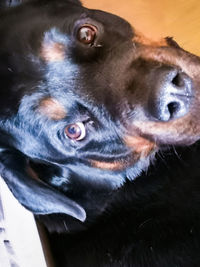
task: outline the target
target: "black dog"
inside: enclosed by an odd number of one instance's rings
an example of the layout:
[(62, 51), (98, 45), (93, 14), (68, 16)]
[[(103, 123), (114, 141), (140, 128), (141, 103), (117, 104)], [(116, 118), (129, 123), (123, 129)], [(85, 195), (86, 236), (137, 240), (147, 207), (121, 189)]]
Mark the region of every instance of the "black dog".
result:
[[(188, 220), (189, 231), (197, 230), (199, 217), (197, 209), (199, 199), (189, 195), (190, 203), (194, 201), (194, 208), (191, 212), (193, 217), (197, 216), (196, 223), (185, 214), (186, 210), (183, 205), (183, 198), (179, 196), (178, 189), (183, 188), (183, 197), (194, 185), (194, 181), (166, 175), (160, 180), (156, 177), (164, 170), (160, 167), (151, 175), (136, 179), (148, 166), (150, 160), (161, 147), (171, 145), (190, 145), (200, 138), (199, 113), (200, 92), (199, 87), (200, 59), (181, 49), (173, 39), (167, 38), (158, 42), (152, 42), (133, 30), (127, 22), (116, 16), (101, 11), (85, 9), (78, 1), (57, 0), (32, 0), (11, 8), (4, 7), (13, 4), (7, 1), (3, 2), (0, 17), (0, 79), (1, 83), (0, 108), (0, 116), (1, 174), (16, 198), (36, 215), (44, 215), (40, 218), (47, 224), (49, 229), (58, 231), (90, 229), (73, 236), (52, 236), (54, 245), (58, 237), (62, 245), (56, 253), (59, 262), (57, 266), (199, 266), (196, 252), (199, 247), (198, 238), (186, 242), (188, 227), (178, 234), (183, 219)], [(127, 180), (132, 182), (118, 190)], [(78, 249), (81, 257), (75, 257)], [(172, 211), (181, 215), (174, 217)], [(66, 249), (69, 253), (64, 260)]]

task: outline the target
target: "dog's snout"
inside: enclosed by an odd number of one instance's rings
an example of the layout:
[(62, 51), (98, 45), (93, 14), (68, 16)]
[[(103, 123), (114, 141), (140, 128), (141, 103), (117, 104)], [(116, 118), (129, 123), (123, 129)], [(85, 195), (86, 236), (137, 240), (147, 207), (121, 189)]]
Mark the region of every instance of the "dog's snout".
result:
[(150, 87), (150, 92), (148, 100), (147, 110), (150, 116), (157, 120), (162, 121), (169, 121), (173, 119), (176, 119), (185, 115), (188, 113), (190, 107), (192, 92), (192, 80), (187, 74), (180, 71), (174, 68), (168, 67), (162, 67), (156, 70), (156, 72), (152, 75), (148, 86)]

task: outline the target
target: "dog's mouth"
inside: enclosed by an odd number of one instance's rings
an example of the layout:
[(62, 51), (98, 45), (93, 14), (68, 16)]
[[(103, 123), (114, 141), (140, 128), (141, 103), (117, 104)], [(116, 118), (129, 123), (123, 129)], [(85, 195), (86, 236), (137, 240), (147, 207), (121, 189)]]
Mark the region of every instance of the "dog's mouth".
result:
[(200, 129), (198, 125), (194, 121), (198, 119), (192, 117), (189, 115), (169, 122), (143, 121), (145, 122), (135, 121), (131, 130), (129, 134), (124, 137), (124, 143), (126, 147), (130, 149), (131, 153), (126, 156), (112, 160), (104, 158), (100, 159), (91, 159), (90, 162), (92, 166), (103, 170), (120, 171), (124, 170), (132, 166), (139, 161), (147, 159), (151, 155), (155, 152), (159, 150), (159, 148), (163, 148), (176, 145), (176, 146), (189, 145), (193, 144), (200, 139)]
[(91, 159), (90, 162), (92, 166), (93, 167), (104, 170), (115, 171), (120, 171), (125, 169), (129, 166), (131, 165), (130, 160), (126, 158), (126, 159), (115, 160), (111, 162), (110, 162), (105, 159), (101, 160), (97, 160)]
[(122, 171), (132, 166), (137, 162), (140, 160), (146, 159), (152, 153), (157, 149), (155, 142), (149, 140), (139, 136), (132, 136), (128, 135), (124, 138), (124, 142), (129, 151), (126, 155), (119, 157), (118, 158), (116, 154), (114, 158), (115, 159), (105, 158), (106, 157), (100, 158), (93, 158), (89, 159), (90, 164), (94, 167), (99, 169), (113, 171)]

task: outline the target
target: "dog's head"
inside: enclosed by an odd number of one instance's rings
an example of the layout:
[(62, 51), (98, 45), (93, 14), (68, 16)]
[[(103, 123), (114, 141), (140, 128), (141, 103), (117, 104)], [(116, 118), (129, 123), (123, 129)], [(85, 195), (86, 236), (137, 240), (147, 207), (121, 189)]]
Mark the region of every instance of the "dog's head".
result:
[[(126, 178), (133, 179), (148, 165), (149, 157), (163, 145), (188, 145), (199, 139), (200, 133), (199, 117), (200, 85), (200, 59), (180, 48), (170, 37), (156, 42), (147, 39), (137, 32), (124, 20), (114, 15), (100, 11), (86, 9), (77, 1), (34, 0), (9, 9), (3, 9), (0, 16), (0, 33), (1, 37), (0, 60), (0, 69), (1, 91), (0, 95), (1, 143), (2, 147), (18, 150), (34, 163), (39, 161), (38, 175), (49, 184), (81, 203), (81, 194), (85, 195), (92, 186), (95, 192), (107, 192), (121, 185)], [(37, 198), (41, 197), (40, 193), (35, 193)], [(92, 199), (91, 195), (87, 200), (87, 204)], [(45, 189), (41, 194), (45, 195)]]

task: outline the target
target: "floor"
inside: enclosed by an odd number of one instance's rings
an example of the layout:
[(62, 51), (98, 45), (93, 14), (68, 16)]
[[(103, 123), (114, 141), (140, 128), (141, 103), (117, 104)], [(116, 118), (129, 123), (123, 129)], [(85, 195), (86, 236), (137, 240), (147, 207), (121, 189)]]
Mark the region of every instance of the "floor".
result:
[[(0, 267), (47, 267), (44, 256), (38, 232), (35, 221), (32, 214), (20, 205), (10, 192), (2, 178), (0, 176)], [(48, 265), (49, 267), (52, 265)]]
[(168, 36), (173, 36), (178, 43), (185, 49), (200, 56), (200, 0), (128, 0), (82, 0), (83, 4), (88, 8), (101, 9), (111, 12), (125, 18), (137, 29), (149, 37), (156, 40), (158, 38)]

